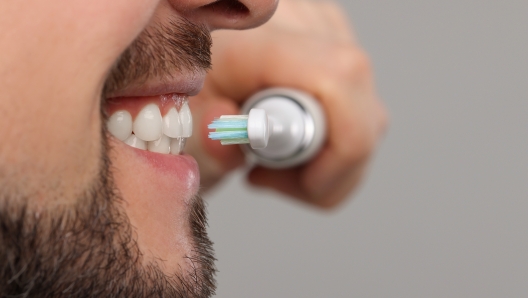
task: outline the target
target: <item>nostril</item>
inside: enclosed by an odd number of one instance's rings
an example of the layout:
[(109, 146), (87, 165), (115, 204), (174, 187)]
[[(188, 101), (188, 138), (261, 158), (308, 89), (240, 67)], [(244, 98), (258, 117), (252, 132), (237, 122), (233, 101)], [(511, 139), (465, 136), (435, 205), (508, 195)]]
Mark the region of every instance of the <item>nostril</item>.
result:
[(202, 7), (201, 8), (202, 10), (209, 11), (214, 13), (223, 15), (229, 18), (239, 18), (246, 17), (250, 12), (248, 8), (242, 3), (237, 0), (218, 0)]

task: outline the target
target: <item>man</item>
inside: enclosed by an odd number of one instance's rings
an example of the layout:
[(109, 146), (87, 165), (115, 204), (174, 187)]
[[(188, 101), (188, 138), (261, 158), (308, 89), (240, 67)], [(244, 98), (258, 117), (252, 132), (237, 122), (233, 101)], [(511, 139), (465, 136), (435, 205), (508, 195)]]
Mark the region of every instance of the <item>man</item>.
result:
[[(273, 188), (305, 202), (324, 208), (336, 206), (356, 186), (385, 124), (384, 111), (375, 95), (368, 61), (358, 48), (340, 11), (334, 4), (292, 0), (281, 3), (274, 18), (263, 27), (245, 32), (215, 32), (211, 73), (204, 77), (211, 64), (209, 32), (216, 29), (245, 29), (261, 25), (270, 18), (277, 6), (276, 0), (163, 0), (23, 1), (7, 0), (0, 3), (0, 123), (4, 132), (0, 150), (0, 297), (208, 297), (214, 293), (214, 268), (211, 244), (206, 235), (203, 203), (197, 195), (200, 177), (196, 160), (185, 154), (157, 153), (132, 147), (157, 148), (156, 141), (149, 139), (150, 119), (167, 115), (166, 98), (184, 98), (201, 93), (190, 101), (195, 127), (188, 149), (197, 158), (205, 187), (212, 185), (226, 173), (242, 164), (242, 155), (236, 147), (222, 147), (205, 139), (205, 124), (216, 115), (237, 113), (239, 104), (251, 94), (267, 86), (289, 86), (311, 93), (320, 100), (329, 119), (329, 133), (326, 145), (316, 158), (302, 167), (279, 171), (256, 168), (248, 175), (252, 184)], [(114, 115), (117, 110), (134, 119), (134, 133), (122, 140), (113, 132)]]

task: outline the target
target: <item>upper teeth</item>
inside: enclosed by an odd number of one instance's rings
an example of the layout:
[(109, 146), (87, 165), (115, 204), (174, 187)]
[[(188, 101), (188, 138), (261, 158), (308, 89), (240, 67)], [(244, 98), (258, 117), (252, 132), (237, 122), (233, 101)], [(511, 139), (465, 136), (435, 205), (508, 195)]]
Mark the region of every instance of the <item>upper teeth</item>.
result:
[(126, 140), (132, 133), (132, 118), (129, 112), (121, 110), (114, 113), (110, 118), (108, 122), (108, 128), (109, 132), (117, 138), (122, 141)]
[(179, 113), (177, 112), (176, 108), (172, 107), (169, 111), (163, 118), (163, 133), (167, 136), (172, 138), (181, 137), (182, 137), (183, 133), (182, 132), (182, 126)]
[(141, 139), (145, 141), (154, 141), (160, 138), (162, 134), (162, 117), (159, 109), (157, 105), (153, 104), (148, 104), (141, 110), (134, 121), (133, 126), (133, 131), (136, 136)]
[(155, 103), (148, 104), (141, 109), (133, 121), (130, 113), (125, 110), (120, 110), (113, 113), (108, 120), (107, 125), (108, 131), (115, 137), (129, 145), (136, 148), (166, 154), (170, 153), (175, 154), (179, 154), (183, 149), (185, 142), (182, 138), (186, 138), (192, 136), (192, 116), (188, 105), (185, 100), (179, 112), (175, 107), (170, 108), (163, 118), (159, 108)]
[(180, 111), (180, 118), (182, 123), (183, 137), (190, 137), (192, 134), (192, 116), (188, 105), (186, 101), (182, 107)]

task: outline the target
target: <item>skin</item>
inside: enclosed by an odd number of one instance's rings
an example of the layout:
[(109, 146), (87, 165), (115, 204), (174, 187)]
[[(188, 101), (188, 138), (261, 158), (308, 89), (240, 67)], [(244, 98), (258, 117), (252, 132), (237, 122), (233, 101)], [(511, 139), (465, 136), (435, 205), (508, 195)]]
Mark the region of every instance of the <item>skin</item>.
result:
[[(97, 174), (100, 167), (101, 137), (101, 96), (108, 73), (120, 55), (144, 29), (171, 19), (185, 18), (194, 23), (202, 23), (210, 29), (242, 29), (256, 26), (266, 21), (276, 8), (276, 0), (242, 1), (249, 12), (245, 14), (227, 13), (225, 9), (210, 9), (206, 7), (213, 0), (171, 1), (123, 0), (113, 1), (99, 0), (89, 2), (58, 0), (54, 1), (3, 1), (0, 7), (0, 86), (3, 90), (0, 102), (0, 124), (7, 129), (0, 150), (1, 183), (17, 190), (18, 195), (31, 198), (30, 204), (45, 210), (73, 204)], [(188, 223), (184, 222), (183, 211), (174, 203), (167, 212), (166, 202), (158, 204), (148, 202), (149, 198), (163, 197), (152, 183), (170, 185), (172, 181), (154, 181), (142, 177), (140, 173), (152, 173), (156, 170), (140, 161), (130, 148), (110, 137), (112, 169), (115, 183), (124, 200), (123, 207), (132, 225), (145, 261), (159, 260), (160, 266), (168, 273), (179, 270), (180, 266), (186, 266), (183, 257), (192, 249), (188, 242)], [(194, 196), (199, 177), (193, 177), (189, 188), (178, 182), (174, 193), (179, 200)]]
[(243, 164), (243, 155), (236, 146), (222, 146), (217, 142), (206, 139), (207, 124), (220, 115), (238, 114), (240, 106), (249, 96), (266, 87), (285, 86), (307, 91), (319, 99), (329, 120), (328, 140), (320, 154), (304, 166), (286, 170), (271, 170), (258, 167), (249, 172), (248, 181), (256, 186), (271, 188), (313, 206), (329, 209), (342, 203), (358, 185), (365, 174), (368, 162), (387, 126), (387, 114), (375, 91), (371, 65), (368, 57), (358, 44), (341, 9), (334, 2), (292, 0), (280, 2), (276, 13), (269, 22), (258, 28), (243, 32), (217, 31), (213, 36), (213, 69), (209, 74), (203, 90), (194, 102), (200, 139), (195, 138), (191, 148), (197, 157), (202, 174), (202, 184), (207, 187), (212, 186), (227, 173)]
[[(0, 125), (5, 128), (0, 151), (0, 185), (16, 188), (38, 208), (46, 210), (71, 205), (98, 172), (101, 147), (101, 95), (108, 73), (118, 58), (143, 30), (171, 18), (186, 18), (192, 22), (205, 24), (209, 29), (242, 29), (256, 27), (269, 19), (277, 6), (276, 0), (241, 0), (248, 10), (246, 14), (211, 8), (212, 0), (161, 1), (95, 0), (89, 3), (69, 0), (41, 1), (21, 1), (7, 0), (0, 4), (0, 113)], [(302, 89), (315, 95), (323, 104), (329, 120), (329, 137), (326, 145), (319, 155), (308, 164), (296, 169), (277, 171), (255, 168), (248, 177), (250, 182), (259, 186), (272, 188), (309, 203), (325, 208), (336, 206), (355, 188), (386, 125), (386, 114), (374, 91), (370, 65), (366, 56), (356, 43), (342, 14), (335, 4), (303, 1), (284, 1), (272, 21), (259, 29), (243, 32), (218, 31), (213, 37), (213, 69), (206, 79), (203, 91), (191, 101), (198, 136), (205, 136), (204, 126), (214, 117), (223, 114), (236, 114), (239, 106), (248, 96), (266, 86), (287, 86)], [(134, 229), (138, 244), (146, 260), (159, 260), (164, 270), (171, 272), (183, 264), (182, 258), (188, 248), (184, 233), (171, 225), (181, 215), (179, 209), (167, 211), (173, 207), (153, 203), (147, 199), (160, 195), (158, 185), (170, 185), (171, 181), (149, 179), (158, 169), (144, 166), (126, 146), (110, 137), (112, 169), (117, 188), (124, 200), (123, 207)], [(205, 186), (211, 186), (223, 176), (243, 163), (242, 155), (236, 147), (223, 147), (204, 138), (195, 137), (189, 149), (197, 159)], [(191, 197), (196, 189), (199, 177), (185, 177), (193, 187), (175, 187), (178, 198)]]

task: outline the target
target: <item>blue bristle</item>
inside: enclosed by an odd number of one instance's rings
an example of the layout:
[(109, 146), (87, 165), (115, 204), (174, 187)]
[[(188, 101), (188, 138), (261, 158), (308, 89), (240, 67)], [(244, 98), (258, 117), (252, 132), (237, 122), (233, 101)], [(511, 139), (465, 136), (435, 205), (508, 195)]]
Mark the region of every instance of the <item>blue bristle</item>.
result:
[(215, 119), (212, 123), (208, 125), (208, 129), (214, 129), (217, 131), (210, 132), (208, 137), (213, 140), (219, 140), (222, 145), (226, 145), (245, 144), (249, 143), (248, 135), (247, 131), (248, 121), (248, 115), (224, 115), (219, 118)]
[(233, 139), (243, 139), (248, 138), (248, 135), (247, 131), (223, 131), (219, 132), (210, 132), (209, 134), (209, 138), (213, 140)]
[(214, 129), (233, 128), (238, 128), (242, 129), (247, 128), (247, 120), (234, 120), (214, 119), (212, 123), (208, 125), (209, 130), (210, 129)]

